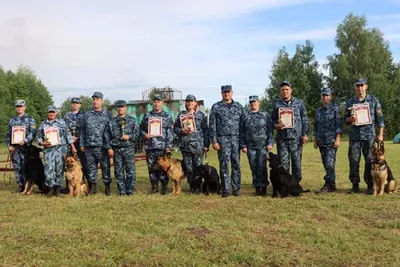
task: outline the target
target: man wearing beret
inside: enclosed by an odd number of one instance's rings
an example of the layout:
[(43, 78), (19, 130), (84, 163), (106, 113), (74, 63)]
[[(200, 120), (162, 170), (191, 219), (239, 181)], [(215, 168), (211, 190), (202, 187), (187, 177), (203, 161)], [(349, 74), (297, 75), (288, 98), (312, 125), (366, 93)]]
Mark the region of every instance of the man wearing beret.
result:
[(39, 144), (44, 147), (44, 163), (45, 184), (49, 189), (47, 197), (51, 197), (52, 195), (59, 196), (61, 190), (61, 186), (64, 178), (64, 158), (68, 150), (68, 145), (70, 145), (72, 152), (76, 153), (76, 149), (73, 143), (72, 136), (64, 120), (60, 119), (57, 119), (57, 111), (56, 107), (51, 105), (47, 107), (48, 115), (48, 119), (42, 122), (38, 130), (37, 140)]
[(282, 161), (284, 167), (288, 172), (290, 163), (291, 161), (292, 169), (292, 175), (300, 182), (302, 178), (301, 165), (303, 147), (308, 141), (308, 119), (305, 105), (302, 100), (292, 97), (292, 86), (290, 82), (285, 81), (280, 84), (280, 99), (274, 101), (271, 114), (272, 122), (277, 132), (276, 139), (277, 147), (277, 151)]
[[(64, 120), (68, 127), (72, 135), (73, 141), (75, 147), (79, 148), (79, 142), (80, 134), (84, 116), (84, 113), (80, 111), (81, 105), (81, 101), (79, 97), (71, 97), (71, 111), (65, 115)], [(87, 173), (86, 160), (85, 153), (78, 149), (77, 151), (78, 155), (83, 171), (84, 177), (87, 177)], [(61, 192), (67, 194), (69, 190), (68, 187), (68, 181), (66, 181), (66, 187)]]
[(102, 177), (105, 188), (105, 195), (107, 196), (111, 195), (111, 186), (110, 163), (106, 148), (104, 146), (104, 132), (108, 121), (112, 119), (112, 113), (103, 108), (103, 94), (100, 92), (95, 92), (92, 96), (92, 109), (86, 113), (83, 119), (80, 138), (79, 142), (80, 142), (81, 151), (85, 153), (87, 168), (87, 177), (89, 188), (89, 194), (97, 194), (97, 186), (98, 176), (97, 167), (100, 162), (102, 172)]
[[(350, 169), (349, 178), (352, 184), (352, 190), (348, 193), (359, 193), (360, 191), (359, 187), (360, 179), (359, 167), (360, 163), (361, 151), (365, 159), (364, 180), (367, 185), (367, 193), (372, 195), (372, 178), (371, 174), (372, 146), (375, 140), (379, 141), (383, 141), (384, 120), (379, 100), (375, 96), (367, 94), (368, 85), (367, 84), (367, 80), (361, 78), (356, 80), (355, 85), (355, 97), (347, 101), (346, 106), (346, 114), (345, 121), (350, 126), (349, 139), (349, 149), (348, 154)], [(370, 116), (360, 116), (363, 114), (366, 114)], [(376, 129), (378, 129), (378, 134), (376, 134)]]
[[(243, 108), (241, 104), (233, 100), (232, 97), (233, 92), (231, 85), (222, 85), (221, 90), (222, 100), (216, 103), (212, 106), (209, 118), (210, 139), (214, 149), (218, 151), (219, 166), (220, 172), (222, 192), (221, 197), (228, 197), (230, 192), (230, 187), (232, 183), (233, 195), (238, 197), (240, 194), (241, 172), (240, 167), (240, 150), (239, 146), (240, 140), (240, 127), (242, 122), (243, 112)], [(230, 180), (228, 166), (229, 162), (231, 162), (232, 171)]]
[(164, 101), (160, 95), (155, 95), (153, 98), (153, 110), (145, 114), (140, 125), (140, 134), (145, 140), (145, 144), (146, 158), (148, 169), (151, 185), (151, 192), (155, 193), (159, 192), (158, 185), (160, 182), (162, 187), (161, 194), (165, 195), (167, 193), (168, 177), (156, 165), (157, 157), (162, 155), (171, 151), (173, 144), (173, 121), (171, 116), (162, 109)]
[(325, 170), (326, 175), (324, 177), (325, 182), (322, 188), (317, 192), (321, 193), (332, 192), (336, 191), (336, 186), (335, 163), (337, 150), (340, 144), (340, 136), (342, 133), (342, 118), (340, 108), (338, 105), (331, 103), (332, 97), (332, 90), (329, 88), (323, 88), (321, 91), (321, 96), (322, 106), (316, 110), (314, 124), (314, 147), (315, 149), (319, 148), (323, 165)]
[(200, 188), (195, 188), (193, 184), (195, 177), (193, 176), (194, 170), (202, 164), (203, 152), (209, 151), (208, 150), (210, 142), (209, 139), (209, 133), (207, 117), (205, 114), (197, 109), (196, 97), (194, 95), (188, 94), (185, 100), (185, 106), (186, 110), (180, 112), (177, 117), (174, 124), (174, 132), (178, 138), (179, 147), (182, 153), (183, 161), (186, 168), (186, 173), (188, 177), (188, 182), (190, 185), (190, 189), (191, 193), (200, 193)]
[(8, 148), (11, 158), (14, 169), (16, 180), (17, 186), (16, 192), (23, 192), (24, 188), (25, 180), (25, 148), (30, 145), (36, 136), (36, 125), (35, 121), (33, 117), (25, 113), (26, 107), (26, 102), (20, 99), (15, 101), (16, 116), (11, 118), (8, 123), (8, 128), (6, 134), (6, 144)]
[(253, 186), (255, 189), (255, 196), (266, 196), (268, 181), (267, 161), (268, 151), (272, 150), (273, 142), (273, 128), (271, 119), (269, 113), (260, 110), (260, 102), (258, 96), (253, 95), (249, 97), (249, 104), (250, 110), (246, 112), (243, 117), (243, 122), (240, 136), (241, 144), (240, 146), (243, 152), (247, 154), (249, 163), (251, 169), (253, 180)]
[(136, 187), (136, 183), (135, 160), (134, 156), (135, 152), (135, 142), (138, 137), (139, 131), (139, 127), (136, 121), (136, 119), (127, 115), (127, 103), (123, 100), (119, 100), (114, 103), (117, 109), (118, 115), (108, 122), (105, 132), (105, 146), (109, 156), (114, 158), (114, 175), (120, 195), (131, 195), (135, 193)]

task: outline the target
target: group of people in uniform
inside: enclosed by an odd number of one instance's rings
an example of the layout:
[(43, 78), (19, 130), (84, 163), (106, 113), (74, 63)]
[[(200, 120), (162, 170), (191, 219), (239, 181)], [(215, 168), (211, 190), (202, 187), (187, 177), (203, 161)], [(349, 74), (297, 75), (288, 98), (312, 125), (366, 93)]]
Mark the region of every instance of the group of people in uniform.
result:
[[(212, 105), (209, 117), (198, 109), (196, 97), (190, 93), (185, 100), (185, 110), (181, 111), (175, 120), (163, 109), (163, 98), (159, 95), (153, 96), (153, 110), (145, 114), (140, 124), (134, 118), (127, 115), (127, 102), (123, 100), (116, 101), (117, 116), (113, 118), (110, 112), (103, 108), (103, 93), (95, 92), (92, 96), (92, 109), (84, 114), (80, 110), (80, 99), (76, 97), (71, 98), (71, 111), (62, 119), (57, 118), (57, 109), (53, 106), (48, 106), (48, 119), (42, 122), (38, 130), (32, 116), (25, 113), (26, 105), (24, 100), (16, 100), (16, 116), (10, 119), (6, 138), (6, 142), (11, 156), (19, 191), (23, 191), (24, 175), (25, 150), (37, 137), (37, 143), (44, 147), (45, 183), (49, 190), (48, 196), (60, 195), (64, 174), (64, 158), (67, 153), (78, 154), (89, 188), (89, 194), (97, 194), (98, 174), (97, 170), (100, 163), (102, 178), (105, 188), (105, 195), (111, 195), (110, 157), (114, 162), (114, 175), (120, 195), (130, 195), (135, 193), (136, 185), (135, 160), (135, 142), (140, 138), (144, 139), (146, 158), (152, 193), (167, 194), (168, 178), (157, 166), (157, 157), (172, 150), (175, 137), (180, 149), (185, 170), (192, 192), (200, 192), (193, 185), (195, 169), (202, 164), (203, 156), (209, 149), (210, 145), (218, 154), (222, 192), (221, 196), (225, 198), (232, 194), (239, 197), (241, 183), (240, 152), (247, 155), (253, 179), (254, 195), (265, 196), (269, 185), (267, 166), (268, 153), (273, 147), (275, 130), (277, 151), (286, 170), (291, 166), (291, 173), (300, 182), (302, 178), (301, 166), (303, 146), (308, 142), (309, 123), (306, 108), (302, 100), (292, 96), (293, 89), (291, 82), (285, 81), (280, 84), (280, 98), (273, 102), (271, 112), (261, 111), (259, 97), (254, 95), (249, 97), (249, 109), (245, 110), (239, 102), (233, 100), (232, 85), (221, 85), (222, 100)], [(326, 174), (324, 178), (325, 182), (319, 192), (334, 192), (336, 188), (335, 163), (344, 121), (350, 127), (348, 156), (350, 167), (349, 179), (352, 184), (351, 193), (359, 193), (360, 174), (359, 170), (361, 152), (365, 158), (364, 180), (368, 188), (368, 193), (372, 193), (372, 180), (369, 163), (372, 159), (371, 150), (374, 140), (383, 141), (384, 122), (380, 104), (377, 97), (367, 94), (367, 79), (357, 79), (355, 83), (355, 97), (346, 102), (346, 111), (343, 117), (339, 106), (332, 102), (332, 89), (326, 88), (321, 89), (321, 106), (316, 111), (314, 122), (313, 142), (314, 148), (319, 149)], [(232, 167), (229, 174), (229, 162)]]

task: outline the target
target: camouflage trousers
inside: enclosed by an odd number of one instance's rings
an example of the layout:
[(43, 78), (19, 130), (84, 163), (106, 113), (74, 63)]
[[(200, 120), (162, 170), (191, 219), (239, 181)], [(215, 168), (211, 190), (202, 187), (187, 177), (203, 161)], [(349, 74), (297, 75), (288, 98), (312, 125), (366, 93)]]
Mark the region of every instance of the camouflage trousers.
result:
[(319, 149), (321, 156), (322, 161), (325, 171), (326, 175), (324, 176), (324, 180), (327, 182), (335, 182), (336, 179), (335, 168), (336, 157), (337, 149), (330, 145), (325, 145), (327, 146), (320, 146)]
[(86, 147), (85, 153), (87, 168), (87, 181), (93, 183), (97, 183), (98, 179), (98, 172), (97, 167), (99, 163), (102, 171), (102, 179), (105, 184), (111, 183), (112, 181), (110, 171), (110, 161), (106, 150), (101, 147)]
[(185, 167), (188, 180), (188, 183), (191, 183), (194, 179), (194, 170), (202, 164), (202, 159), (203, 155), (202, 153), (198, 154), (196, 154), (189, 152), (182, 151), (182, 155), (183, 159), (182, 161)]
[(148, 168), (149, 176), (151, 184), (157, 184), (159, 180), (162, 183), (168, 183), (168, 178), (165, 174), (165, 173), (160, 170), (157, 165), (156, 160), (157, 162), (157, 157), (162, 155), (164, 154), (164, 150), (154, 149), (150, 150), (146, 150), (146, 160)]
[(368, 186), (372, 186), (371, 164), (372, 158), (372, 146), (375, 140), (358, 140), (356, 141), (350, 140), (349, 145), (348, 155), (350, 171), (349, 178), (352, 184), (356, 184), (360, 183), (360, 173), (359, 169), (360, 167), (361, 151), (365, 159), (364, 174), (364, 181)]
[(281, 159), (283, 166), (286, 171), (289, 171), (290, 163), (291, 162), (292, 175), (299, 181), (303, 180), (302, 179), (301, 164), (302, 158), (302, 154), (303, 146), (300, 139), (295, 139), (281, 140), (277, 139), (277, 150), (278, 154)]
[(23, 185), (25, 182), (25, 153), (22, 147), (16, 147), (15, 149), (10, 155), (16, 179), (16, 183), (19, 185)]
[(135, 190), (136, 182), (136, 175), (134, 153), (134, 146), (128, 147), (114, 148), (114, 176), (116, 180), (117, 186), (120, 194), (133, 194)]
[(64, 144), (59, 146), (44, 148), (44, 165), (45, 185), (50, 188), (57, 186), (61, 186), (64, 179), (64, 158), (67, 152), (67, 148)]
[[(231, 183), (233, 191), (240, 190), (241, 178), (240, 159), (239, 136), (222, 136), (217, 138), (217, 141), (220, 146), (220, 150), (218, 150), (218, 156), (220, 172), (221, 182), (222, 191), (229, 194)], [(231, 161), (231, 179), (229, 176), (229, 172), (228, 165)]]
[(254, 188), (259, 187), (267, 187), (269, 183), (268, 181), (267, 162), (267, 157), (268, 153), (266, 147), (255, 147), (251, 148), (248, 148), (247, 155), (252, 174), (252, 178), (253, 178), (252, 184)]

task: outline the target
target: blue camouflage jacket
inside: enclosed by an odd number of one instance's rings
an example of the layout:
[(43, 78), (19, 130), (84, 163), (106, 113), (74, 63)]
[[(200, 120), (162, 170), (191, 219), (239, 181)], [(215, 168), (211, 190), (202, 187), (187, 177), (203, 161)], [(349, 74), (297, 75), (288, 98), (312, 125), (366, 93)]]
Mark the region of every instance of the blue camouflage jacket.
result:
[(81, 130), (83, 122), (84, 117), (84, 113), (79, 111), (78, 113), (69, 112), (65, 115), (64, 120), (68, 127), (72, 135), (79, 138), (81, 133)]
[(318, 146), (333, 145), (337, 134), (342, 134), (342, 122), (343, 124), (340, 108), (337, 104), (330, 103), (326, 106), (319, 107), (316, 111), (314, 123), (314, 133), (313, 131), (314, 136), (317, 140)]
[(180, 117), (187, 114), (186, 110), (180, 112), (177, 117), (174, 124), (174, 132), (177, 136), (180, 150), (182, 151), (194, 153), (202, 153), (204, 147), (208, 148), (210, 144), (209, 137), (209, 131), (207, 118), (205, 114), (200, 111), (195, 111), (194, 116), (196, 131), (191, 133), (187, 135), (183, 133), (181, 121)]
[(232, 104), (230, 106), (222, 101), (217, 102), (212, 106), (209, 118), (209, 122), (210, 140), (212, 144), (217, 143), (217, 137), (224, 136), (240, 136), (240, 128), (241, 122), (243, 118), (243, 109), (242, 105), (238, 102), (232, 100)]
[(273, 146), (273, 127), (272, 122), (270, 116), (268, 112), (260, 111), (255, 112), (251, 111), (248, 111), (244, 113), (242, 124), (240, 138), (241, 142), (240, 147), (243, 148), (262, 147)]
[(162, 110), (161, 112), (157, 113), (155, 111), (151, 111), (145, 114), (142, 120), (140, 125), (141, 135), (144, 138), (147, 133), (148, 133), (149, 121), (150, 118), (161, 118), (162, 122), (161, 136), (155, 136), (147, 140), (145, 138), (145, 150), (151, 150), (156, 149), (158, 150), (171, 149), (173, 145), (173, 135), (172, 131), (173, 125), (172, 117), (169, 114)]
[(304, 136), (308, 134), (308, 119), (307, 115), (306, 108), (302, 100), (298, 99), (299, 98), (292, 97), (292, 99), (287, 103), (281, 99), (274, 101), (271, 114), (271, 117), (273, 125), (278, 124), (279, 116), (279, 108), (288, 108), (290, 107), (294, 109), (294, 128), (286, 128), (280, 131), (277, 131), (277, 140), (299, 139)]
[[(107, 149), (134, 146), (139, 134), (139, 127), (137, 123), (135, 118), (126, 115), (125, 117), (116, 116), (107, 123), (106, 129), (104, 133), (104, 142)], [(119, 138), (123, 135), (122, 133), (122, 129), (121, 125), (124, 125), (124, 134), (129, 136), (129, 140), (122, 140)]]
[(38, 130), (37, 139), (38, 143), (40, 143), (44, 142), (45, 133), (45, 129), (49, 127), (57, 127), (58, 129), (60, 141), (60, 146), (66, 145), (68, 144), (72, 144), (72, 136), (67, 125), (66, 124), (64, 120), (60, 119), (56, 119), (53, 121), (46, 120), (42, 122)]
[(384, 120), (379, 100), (373, 95), (367, 95), (364, 100), (360, 101), (356, 98), (353, 98), (347, 101), (346, 106), (346, 114), (345, 118), (351, 117), (351, 109), (354, 104), (367, 104), (369, 105), (372, 124), (359, 126), (351, 125), (349, 135), (350, 140), (373, 140), (376, 136), (376, 128), (384, 127)]
[(12, 138), (11, 133), (12, 135), (12, 127), (15, 126), (25, 126), (25, 141), (24, 139), (25, 144), (29, 144), (33, 141), (36, 136), (37, 130), (35, 121), (33, 117), (27, 114), (25, 114), (20, 117), (19, 116), (15, 116), (10, 119), (8, 124), (8, 128), (6, 134), (6, 142), (7, 146), (11, 145)]
[(96, 111), (92, 109), (92, 110), (86, 112), (82, 121), (82, 125), (80, 139), (80, 147), (104, 147), (104, 142), (103, 138), (105, 129), (108, 121), (112, 119), (112, 113), (104, 109), (100, 111)]

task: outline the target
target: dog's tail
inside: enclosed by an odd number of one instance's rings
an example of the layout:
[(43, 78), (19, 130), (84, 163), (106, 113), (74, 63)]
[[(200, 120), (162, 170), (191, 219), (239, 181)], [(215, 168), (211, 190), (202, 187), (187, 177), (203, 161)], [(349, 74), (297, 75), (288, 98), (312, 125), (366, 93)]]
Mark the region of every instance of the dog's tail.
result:
[(312, 192), (308, 189), (304, 190), (302, 190), (302, 193), (307, 193)]

